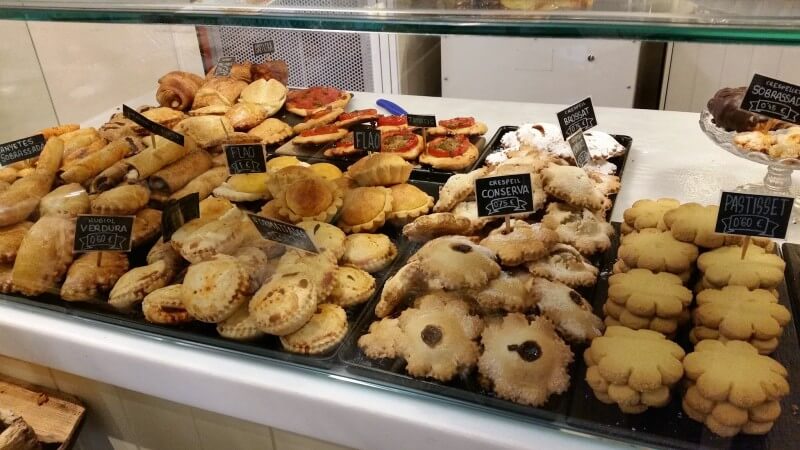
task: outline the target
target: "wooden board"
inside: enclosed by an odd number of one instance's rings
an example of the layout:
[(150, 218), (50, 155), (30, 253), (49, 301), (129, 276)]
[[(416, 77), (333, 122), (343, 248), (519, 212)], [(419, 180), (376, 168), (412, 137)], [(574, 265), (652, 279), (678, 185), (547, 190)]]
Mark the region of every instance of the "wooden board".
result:
[(0, 375), (0, 408), (10, 409), (22, 417), (36, 433), (38, 440), (44, 444), (60, 444), (57, 449), (67, 449), (74, 438), (78, 427), (85, 414), (86, 409), (76, 397), (47, 388), (34, 385), (8, 377)]

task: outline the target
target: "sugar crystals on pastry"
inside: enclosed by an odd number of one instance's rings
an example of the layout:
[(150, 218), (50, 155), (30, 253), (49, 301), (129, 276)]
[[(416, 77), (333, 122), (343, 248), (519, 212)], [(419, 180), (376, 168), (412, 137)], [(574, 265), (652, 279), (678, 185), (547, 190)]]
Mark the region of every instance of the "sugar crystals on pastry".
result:
[(601, 335), (604, 329), (604, 322), (593, 313), (591, 305), (577, 292), (564, 284), (547, 280), (543, 278), (532, 278), (528, 283), (529, 292), (534, 296), (536, 304), (540, 312), (554, 323), (558, 331), (570, 342), (582, 342), (589, 341)]
[(541, 172), (544, 190), (550, 195), (576, 207), (584, 207), (596, 211), (604, 209), (606, 198), (595, 185), (583, 169), (572, 166), (563, 166), (551, 164)]
[(556, 232), (560, 242), (574, 246), (584, 255), (590, 255), (607, 250), (611, 245), (610, 237), (615, 233), (613, 227), (595, 212), (584, 208), (576, 208), (563, 203), (550, 203), (547, 208), (547, 213), (542, 220), (542, 224)]
[(571, 287), (588, 286), (592, 286), (596, 283), (598, 275), (598, 269), (594, 266), (582, 255), (575, 248), (565, 244), (554, 244), (550, 250), (550, 254), (538, 260), (527, 263), (528, 270), (534, 275), (538, 277), (542, 277), (565, 284)]
[(432, 166), (434, 168), (444, 170), (462, 170), (470, 167), (477, 161), (479, 153), (477, 148), (470, 141), (466, 135), (456, 135), (435, 138), (428, 142), (425, 150), (419, 157), (420, 163)]
[(460, 236), (445, 236), (430, 241), (411, 257), (410, 261), (416, 262), (431, 287), (436, 287), (450, 290), (461, 289), (475, 289), (483, 287), (492, 279), (500, 275), (501, 269), (496, 261), (497, 255), (493, 250), (476, 244), (467, 238)]
[(514, 266), (545, 257), (556, 243), (558, 239), (556, 233), (540, 224), (530, 224), (524, 221), (515, 219), (510, 221), (508, 226), (504, 225), (490, 232), (488, 236), (481, 241), (481, 245), (495, 251), (501, 263), (505, 266)]

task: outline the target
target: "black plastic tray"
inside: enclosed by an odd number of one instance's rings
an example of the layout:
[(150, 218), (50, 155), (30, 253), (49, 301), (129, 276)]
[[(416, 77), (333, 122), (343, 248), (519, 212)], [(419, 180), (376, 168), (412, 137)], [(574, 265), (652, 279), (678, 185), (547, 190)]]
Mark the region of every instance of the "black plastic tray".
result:
[[(353, 375), (376, 382), (435, 397), (486, 412), (503, 415), (556, 428), (597, 435), (649, 447), (691, 449), (787, 449), (796, 448), (797, 431), (800, 421), (795, 409), (800, 402), (800, 394), (796, 391), (800, 385), (800, 360), (797, 323), (786, 327), (779, 348), (772, 356), (788, 369), (792, 393), (781, 401), (783, 412), (771, 432), (764, 436), (740, 435), (731, 439), (719, 438), (701, 424), (690, 419), (682, 412), (680, 401), (682, 393), (677, 388), (670, 403), (666, 408), (652, 409), (638, 415), (625, 415), (614, 405), (607, 405), (597, 400), (585, 380), (586, 367), (582, 357), (585, 345), (571, 346), (576, 357), (569, 369), (571, 384), (569, 390), (563, 394), (552, 396), (544, 406), (536, 408), (525, 406), (498, 398), (481, 387), (475, 374), (466, 374), (448, 383), (410, 377), (404, 371), (404, 362), (399, 359), (370, 360), (357, 346), (357, 339), (366, 332), (374, 319), (375, 298), (339, 352), (339, 357)], [(602, 309), (606, 297), (607, 283), (615, 258), (619, 239), (614, 238), (612, 248), (599, 257), (600, 276), (596, 287), (581, 292), (592, 304), (596, 314), (603, 318)], [(780, 302), (788, 307), (790, 303), (793, 315), (800, 314), (797, 301), (790, 301), (785, 283), (780, 286)], [(679, 329), (678, 341), (689, 353), (692, 347), (687, 338), (689, 326)], [(800, 250), (796, 250), (794, 270), (800, 270)], [(800, 280), (794, 275), (792, 290), (800, 290)], [(410, 247), (402, 260), (407, 259), (414, 250)], [(398, 261), (393, 271), (401, 267), (402, 262)], [(614, 224), (618, 232), (619, 224)]]

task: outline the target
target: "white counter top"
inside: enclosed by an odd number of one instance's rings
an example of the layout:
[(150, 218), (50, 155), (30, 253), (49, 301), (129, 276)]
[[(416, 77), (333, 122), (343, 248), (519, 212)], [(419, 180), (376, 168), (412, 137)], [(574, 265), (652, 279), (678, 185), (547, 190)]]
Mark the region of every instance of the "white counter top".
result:
[[(188, 405), (357, 448), (399, 449), (404, 448), (470, 449), (507, 448), (613, 448), (621, 444), (598, 438), (591, 439), (438, 401), (343, 380), (340, 375), (325, 375), (311, 370), (297, 369), (217, 351), (199, 349), (143, 334), (0, 300), (0, 354), (28, 361)], [(683, 201), (718, 202), (720, 189), (761, 180), (767, 168), (738, 158), (715, 147), (699, 130), (697, 114), (656, 111), (597, 108), (599, 130), (633, 136), (634, 145), (628, 160), (612, 220), (620, 220), (623, 210), (639, 198), (675, 197)], [(393, 100), (414, 114), (436, 113), (438, 118), (471, 114), (489, 125), (489, 139), (499, 125), (513, 125), (532, 120), (553, 122), (559, 106), (393, 96)], [(356, 94), (352, 108), (370, 107), (378, 96), (371, 94)], [(800, 236), (798, 225), (792, 223), (787, 240), (797, 241)]]

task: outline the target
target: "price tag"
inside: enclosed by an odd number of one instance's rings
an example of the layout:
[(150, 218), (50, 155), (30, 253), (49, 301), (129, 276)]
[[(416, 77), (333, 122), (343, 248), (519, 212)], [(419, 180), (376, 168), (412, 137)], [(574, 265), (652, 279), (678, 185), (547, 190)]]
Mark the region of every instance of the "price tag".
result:
[(429, 128), (436, 127), (437, 123), (435, 115), (421, 115), (407, 114), (407, 122), (410, 127), (416, 127)]
[(363, 126), (353, 127), (353, 132), (354, 146), (356, 150), (372, 152), (373, 151), (381, 151), (381, 132), (375, 128)]
[(577, 131), (586, 131), (597, 125), (597, 119), (592, 105), (591, 97), (587, 97), (579, 102), (557, 113), (558, 120), (563, 136), (565, 140)]
[(73, 248), (75, 252), (109, 251), (114, 252), (130, 252), (132, 243), (131, 238), (133, 230), (134, 216), (78, 215), (76, 225), (76, 229)]
[(39, 155), (43, 149), (46, 142), (45, 138), (42, 134), (38, 134), (32, 136), (0, 144), (0, 165), (4, 166), (15, 162), (35, 157)]
[(233, 65), (236, 61), (235, 57), (229, 56), (225, 57), (221, 57), (216, 64), (214, 72), (214, 76), (223, 77), (229, 76)]
[(479, 217), (510, 215), (508, 214), (536, 212), (533, 201), (533, 187), (530, 173), (489, 177), (475, 179), (475, 188), (478, 212)]
[(786, 235), (790, 218), (792, 213), (794, 198), (787, 197), (723, 191), (721, 196), (720, 205), (715, 227), (716, 233), (732, 234), (750, 236), (757, 236), (784, 239)]
[(140, 113), (124, 104), (123, 107), (123, 116), (129, 119), (149, 131), (150, 133), (158, 135), (179, 145), (184, 146), (184, 136), (164, 126), (152, 121)]
[(264, 238), (265, 239), (313, 253), (318, 253), (318, 250), (304, 229), (293, 225), (252, 214), (248, 214), (251, 220)]
[(188, 195), (168, 204), (164, 209), (162, 213), (162, 221), (161, 225), (163, 240), (165, 242), (169, 242), (173, 233), (186, 223), (200, 216), (199, 209), (199, 194), (195, 192)]
[(590, 162), (591, 156), (582, 131), (579, 130), (567, 138), (567, 142), (569, 143), (577, 165), (579, 167), (583, 167)]
[(225, 145), (224, 147), (228, 168), (231, 175), (237, 174), (254, 173), (263, 173), (267, 171), (265, 156), (265, 150), (263, 144), (239, 144), (235, 145)]
[(271, 54), (275, 52), (275, 46), (273, 40), (266, 40), (268, 41), (253, 43), (253, 52), (255, 56), (258, 56), (267, 54)]
[(800, 86), (795, 85), (761, 75), (755, 74), (745, 94), (740, 108), (749, 111), (796, 124), (800, 124)]

